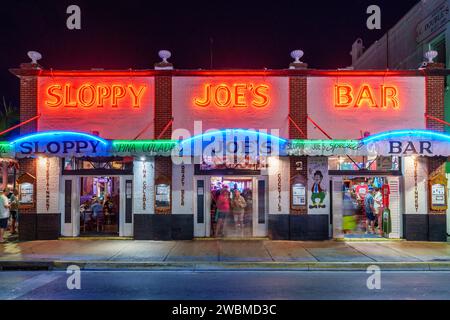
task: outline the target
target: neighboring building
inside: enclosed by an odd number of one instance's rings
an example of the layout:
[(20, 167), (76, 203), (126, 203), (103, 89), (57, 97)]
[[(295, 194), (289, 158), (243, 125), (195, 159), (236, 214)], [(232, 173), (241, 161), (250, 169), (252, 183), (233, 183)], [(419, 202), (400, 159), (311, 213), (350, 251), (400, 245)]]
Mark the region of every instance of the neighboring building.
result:
[[(416, 69), (421, 66), (424, 60), (424, 54), (430, 50), (434, 50), (438, 52), (438, 56), (434, 61), (438, 63), (442, 63), (446, 69), (450, 66), (450, 0), (422, 0), (415, 6), (392, 28), (382, 37), (365, 50), (362, 39), (357, 39), (353, 45), (351, 53), (352, 57), (352, 67), (356, 70), (387, 69), (394, 69), (398, 70), (409, 69)], [(440, 119), (450, 122), (450, 78), (447, 77), (445, 85), (445, 109), (444, 114)], [(448, 162), (445, 170), (450, 178), (450, 162)], [(450, 133), (450, 126), (446, 125), (444, 130)], [(450, 235), (450, 219), (448, 219), (448, 232)], [(450, 210), (448, 214), (450, 218)]]
[[(429, 194), (429, 178), (442, 171), (449, 150), (450, 137), (423, 117), (426, 110), (437, 117), (443, 110), (444, 79), (437, 65), (429, 65), (427, 69), (393, 71), (310, 70), (297, 59), (288, 70), (175, 70), (166, 62), (157, 64), (154, 70), (54, 70), (27, 63), (10, 71), (20, 78), (21, 120), (38, 119), (21, 127), (21, 137), (0, 144), (0, 156), (19, 159), (18, 183), (21, 198), (20, 223), (20, 239), (42, 239), (101, 234), (158, 240), (189, 239), (196, 237), (267, 237), (271, 239), (320, 240), (332, 238), (377, 236), (365, 235), (363, 203), (369, 185), (381, 187), (386, 194), (382, 203), (391, 209), (392, 228), (386, 237), (413, 240), (446, 241), (446, 216), (439, 213), (445, 205), (441, 197)], [(223, 214), (215, 210), (216, 189), (241, 190), (247, 203), (241, 214)], [(217, 207), (226, 212), (226, 201)], [(102, 211), (94, 201), (101, 201)]]

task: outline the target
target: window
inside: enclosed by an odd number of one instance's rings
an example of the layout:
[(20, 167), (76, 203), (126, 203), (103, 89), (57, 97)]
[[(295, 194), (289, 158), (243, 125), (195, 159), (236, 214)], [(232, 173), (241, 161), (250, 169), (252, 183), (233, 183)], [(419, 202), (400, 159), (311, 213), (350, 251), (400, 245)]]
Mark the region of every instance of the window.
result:
[(63, 158), (63, 174), (69, 175), (86, 174), (90, 175), (111, 174), (132, 174), (133, 170), (133, 158), (129, 157), (103, 157), (91, 158), (85, 157), (87, 158)]
[(335, 156), (329, 158), (328, 166), (330, 171), (368, 171), (391, 172), (400, 171), (400, 158), (396, 156), (388, 157), (384, 157), (380, 156), (376, 157), (356, 156)]

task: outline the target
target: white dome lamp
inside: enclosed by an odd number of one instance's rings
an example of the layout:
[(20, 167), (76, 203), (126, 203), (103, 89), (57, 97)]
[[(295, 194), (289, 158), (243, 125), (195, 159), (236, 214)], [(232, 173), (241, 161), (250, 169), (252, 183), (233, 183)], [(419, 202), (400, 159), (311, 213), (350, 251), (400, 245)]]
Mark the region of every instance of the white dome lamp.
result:
[(171, 52), (167, 50), (160, 50), (158, 54), (161, 59), (164, 60), (161, 62), (168, 63), (170, 63), (166, 60), (169, 59), (171, 56)]
[(426, 62), (429, 64), (434, 63), (434, 59), (438, 56), (438, 52), (434, 50), (431, 50), (427, 51), (424, 55), (424, 57), (429, 60)]
[(159, 57), (163, 60), (160, 62), (155, 64), (155, 69), (164, 70), (173, 69), (173, 65), (168, 60), (171, 56), (171, 52), (168, 50), (160, 50), (158, 53)]
[(300, 60), (303, 57), (304, 53), (302, 50), (295, 50), (291, 52), (291, 56), (294, 60), (289, 66), (290, 69), (305, 69), (309, 66), (308, 65)]
[(29, 51), (27, 54), (30, 59), (32, 60), (31, 63), (34, 64), (38, 64), (38, 60), (42, 59), (42, 55), (39, 52), (35, 51)]
[(299, 60), (303, 57), (304, 53), (302, 50), (295, 50), (291, 52), (291, 56), (294, 60), (294, 63), (304, 63)]

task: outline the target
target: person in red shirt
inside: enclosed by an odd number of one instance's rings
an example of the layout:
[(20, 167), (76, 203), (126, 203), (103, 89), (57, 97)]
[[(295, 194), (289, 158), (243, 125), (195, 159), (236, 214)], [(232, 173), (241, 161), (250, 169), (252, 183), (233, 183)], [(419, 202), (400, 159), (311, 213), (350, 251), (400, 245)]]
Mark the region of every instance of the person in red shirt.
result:
[(357, 199), (363, 201), (369, 190), (369, 186), (363, 183), (362, 183), (359, 185), (357, 185), (355, 191), (356, 191)]
[(216, 201), (216, 203), (218, 211), (218, 220), (216, 230), (216, 237), (223, 237), (223, 230), (225, 219), (230, 212), (230, 193), (227, 186), (224, 186), (221, 190), (219, 195)]

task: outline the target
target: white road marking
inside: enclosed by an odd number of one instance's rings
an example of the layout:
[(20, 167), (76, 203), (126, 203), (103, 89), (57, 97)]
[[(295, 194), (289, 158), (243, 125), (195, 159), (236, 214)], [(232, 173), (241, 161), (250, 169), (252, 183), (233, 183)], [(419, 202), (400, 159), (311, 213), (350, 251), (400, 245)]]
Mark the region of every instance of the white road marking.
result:
[(0, 293), (0, 300), (13, 300), (18, 298), (28, 293), (49, 283), (61, 277), (65, 274), (49, 272), (46, 272), (30, 278), (21, 282), (12, 284), (10, 288), (6, 287), (7, 288), (3, 287)]

